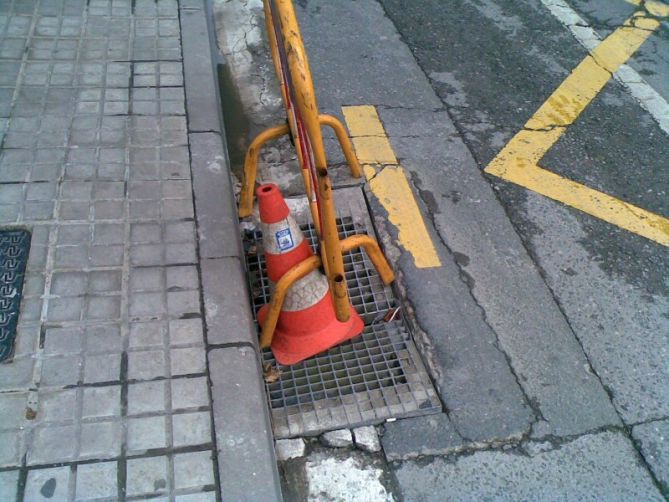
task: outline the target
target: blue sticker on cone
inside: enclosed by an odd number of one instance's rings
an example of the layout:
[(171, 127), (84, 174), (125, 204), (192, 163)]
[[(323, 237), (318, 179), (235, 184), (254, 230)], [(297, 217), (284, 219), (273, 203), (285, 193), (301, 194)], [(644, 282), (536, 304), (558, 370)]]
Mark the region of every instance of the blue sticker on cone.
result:
[(289, 228), (287, 228), (276, 232), (275, 237), (280, 251), (284, 251), (293, 248), (294, 244), (291, 232)]

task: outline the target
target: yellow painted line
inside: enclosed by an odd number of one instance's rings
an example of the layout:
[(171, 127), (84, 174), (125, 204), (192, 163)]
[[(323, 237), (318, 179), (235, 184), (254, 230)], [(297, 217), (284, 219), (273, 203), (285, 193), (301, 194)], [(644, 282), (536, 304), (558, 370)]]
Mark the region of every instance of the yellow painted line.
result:
[[(591, 188), (560, 176), (542, 168), (538, 164), (545, 154), (558, 140), (608, 82), (614, 72), (627, 61), (660, 24), (657, 19), (649, 18), (638, 12), (598, 45), (572, 72), (528, 121), (523, 130), (519, 131), (488, 165), (485, 172), (517, 184), (664, 245), (669, 247), (669, 220), (663, 217)], [(647, 0), (644, 5), (651, 12), (659, 12), (659, 6), (651, 7)]]
[(352, 137), (371, 136), (377, 136), (386, 137), (385, 131), (379, 119), (375, 106), (369, 105), (361, 105), (357, 106), (349, 106), (341, 107), (350, 133)]
[(347, 106), (342, 108), (352, 140), (368, 181), (370, 189), (387, 212), (389, 221), (398, 229), (398, 243), (412, 255), (417, 268), (440, 267), (441, 263), (418, 206), (404, 171), (399, 165), (374, 106)]
[(369, 163), (388, 164), (397, 164), (397, 159), (386, 137), (380, 137), (372, 136), (360, 137), (352, 136), (352, 141), (359, 161), (363, 164)]
[(362, 106), (347, 106), (342, 108), (344, 116), (348, 126), (358, 159), (363, 164), (397, 164), (397, 159), (387, 138), (384, 128), (380, 121), (375, 106), (364, 105)]
[(644, 6), (649, 13), (656, 16), (661, 17), (665, 17), (669, 16), (669, 5), (653, 0), (626, 0), (627, 2), (637, 6)]

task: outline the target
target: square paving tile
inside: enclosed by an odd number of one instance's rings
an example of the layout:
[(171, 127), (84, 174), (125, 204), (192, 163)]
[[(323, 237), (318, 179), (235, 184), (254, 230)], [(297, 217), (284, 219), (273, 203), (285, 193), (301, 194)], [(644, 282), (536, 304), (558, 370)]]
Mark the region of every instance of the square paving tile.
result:
[(164, 448), (168, 446), (166, 427), (166, 416), (151, 416), (153, 417), (133, 418), (127, 419), (127, 431), (128, 437), (127, 446), (130, 453), (138, 452), (155, 449)]
[(15, 500), (18, 488), (19, 470), (0, 471), (0, 499), (10, 501)]
[(24, 500), (29, 501), (53, 501), (68, 500), (70, 495), (70, 489), (69, 484), (73, 474), (70, 466), (41, 469), (35, 469), (29, 470), (26, 482)]
[(196, 452), (179, 454), (174, 455), (174, 466), (175, 486), (177, 489), (188, 488), (199, 488), (214, 484), (213, 464), (211, 451)]
[(172, 416), (172, 430), (174, 447), (208, 444), (212, 442), (211, 427), (211, 416), (209, 412), (197, 412), (195, 413), (189, 413), (177, 414)]
[(77, 466), (76, 477), (76, 490), (75, 495), (77, 500), (87, 500), (101, 498), (113, 498), (118, 496), (117, 467), (117, 462), (101, 462), (103, 463), (80, 464)]
[(168, 466), (167, 457), (166, 456), (154, 457), (131, 459), (127, 460), (127, 479), (126, 492), (129, 496), (159, 494), (165, 493), (167, 489), (168, 479)]

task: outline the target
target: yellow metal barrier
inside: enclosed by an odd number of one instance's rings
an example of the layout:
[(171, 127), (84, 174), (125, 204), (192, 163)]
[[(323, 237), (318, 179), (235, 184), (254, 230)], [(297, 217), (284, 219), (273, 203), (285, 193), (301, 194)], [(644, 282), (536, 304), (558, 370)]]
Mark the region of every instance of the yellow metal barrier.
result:
[(333, 128), (354, 178), (363, 174), (343, 124), (333, 116), (319, 114), (309, 65), (291, 0), (264, 0), (263, 4), (270, 48), (287, 116), (287, 124), (269, 128), (253, 140), (246, 154), (242, 190), (240, 195), (239, 216), (244, 217), (251, 215), (259, 152), (266, 142), (290, 133), (295, 146), (313, 221), (320, 240), (320, 257), (307, 259), (289, 270), (278, 282), (271, 300), (260, 343), (264, 348), (270, 344), (285, 296), (292, 284), (314, 269), (322, 265), (327, 276), (337, 319), (341, 322), (348, 320), (350, 313), (348, 293), (345, 279), (342, 253), (357, 247), (363, 247), (385, 283), (389, 284), (394, 278), (393, 272), (375, 240), (367, 235), (355, 235), (340, 242), (337, 227), (332, 185), (328, 172), (321, 127), (326, 126)]
[[(257, 176), (257, 169), (260, 151), (263, 145), (270, 141), (291, 133), (288, 125), (284, 124), (266, 129), (253, 140), (246, 153), (244, 165), (244, 172), (239, 207), (239, 217), (244, 218), (252, 215), (254, 188)], [(344, 126), (337, 118), (330, 115), (320, 114), (319, 119), (320, 125), (332, 128), (335, 133), (353, 177), (358, 178), (363, 174), (357, 157), (354, 152), (352, 144)], [(298, 153), (298, 163), (300, 152), (296, 142), (296, 149)]]
[[(275, 286), (261, 334), (260, 343), (261, 348), (266, 348), (270, 346), (286, 293), (294, 283), (320, 267), (322, 263), (321, 258), (317, 256), (311, 256), (288, 270), (280, 279)], [(380, 277), (385, 284), (390, 284), (395, 278), (394, 274), (378, 245), (375, 239), (367, 235), (362, 234), (349, 237), (341, 241), (341, 251), (345, 253), (357, 248), (362, 247), (368, 255), (378, 272)]]

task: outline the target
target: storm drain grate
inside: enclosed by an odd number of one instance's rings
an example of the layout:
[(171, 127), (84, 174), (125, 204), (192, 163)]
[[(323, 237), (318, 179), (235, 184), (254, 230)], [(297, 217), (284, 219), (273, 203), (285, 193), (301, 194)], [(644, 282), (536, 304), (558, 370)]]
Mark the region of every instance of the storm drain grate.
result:
[(26, 230), (0, 230), (0, 362), (7, 359), (12, 355), (17, 326), (23, 283), (30, 245), (30, 233)]
[[(365, 322), (365, 329), (361, 335), (296, 365), (288, 366), (278, 365), (269, 349), (262, 352), (263, 363), (279, 370), (277, 380), (266, 384), (272, 414), (274, 434), (278, 438), (317, 434), (324, 431), (383, 422), (387, 419), (413, 416), (441, 412), (441, 405), (409, 333), (400, 316), (388, 322), (383, 319), (397, 304), (390, 289), (384, 285), (367, 256), (360, 250), (354, 250), (344, 256), (347, 282), (352, 303)], [(270, 293), (269, 281), (265, 273), (265, 262), (262, 251), (262, 236), (258, 230), (245, 232), (246, 259), (254, 312), (269, 301)], [(337, 220), (340, 237), (367, 232), (365, 225), (351, 217), (344, 217)], [(301, 228), (315, 250), (316, 235), (312, 224), (303, 224)]]

